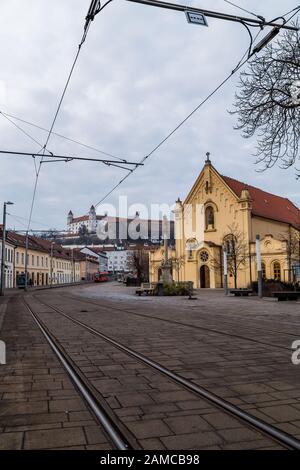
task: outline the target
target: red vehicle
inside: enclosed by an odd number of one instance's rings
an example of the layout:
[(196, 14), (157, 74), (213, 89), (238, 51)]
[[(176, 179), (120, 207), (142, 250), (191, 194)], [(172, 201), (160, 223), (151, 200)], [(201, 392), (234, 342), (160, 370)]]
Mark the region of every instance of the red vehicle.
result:
[(109, 280), (109, 274), (107, 272), (103, 272), (101, 273), (97, 273), (95, 276), (94, 282), (108, 282)]

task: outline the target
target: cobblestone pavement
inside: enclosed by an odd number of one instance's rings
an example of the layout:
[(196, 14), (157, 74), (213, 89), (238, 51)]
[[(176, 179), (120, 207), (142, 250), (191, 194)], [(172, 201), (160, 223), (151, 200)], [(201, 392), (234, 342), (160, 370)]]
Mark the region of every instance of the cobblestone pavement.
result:
[(9, 298), (5, 316), (0, 334), (0, 338), (6, 342), (7, 350), (7, 365), (0, 365), (0, 450), (36, 449), (109, 449), (110, 445), (106, 437), (99, 427), (74, 388), (68, 377), (27, 310), (21, 302), (20, 296)]
[[(110, 406), (114, 414), (145, 449), (237, 449), (278, 448), (276, 443), (151, 369), (78, 326), (40, 303), (39, 299), (86, 323), (242, 408), (300, 439), (300, 405), (299, 374), (300, 368), (291, 364), (291, 344), (300, 334), (299, 304), (289, 302), (284, 304), (250, 298), (225, 298), (221, 291), (202, 291), (197, 293), (197, 300), (177, 298), (134, 297), (134, 289), (114, 284), (105, 284), (34, 293), (26, 297), (33, 309), (56, 336), (81, 370)], [(54, 448), (58, 447), (87, 448), (109, 448), (106, 438), (95, 423), (23, 306), (21, 299), (11, 298), (0, 335), (11, 347), (12, 361), (0, 368), (0, 397), (4, 406), (0, 412), (0, 448)], [(35, 414), (30, 407), (37, 403)]]

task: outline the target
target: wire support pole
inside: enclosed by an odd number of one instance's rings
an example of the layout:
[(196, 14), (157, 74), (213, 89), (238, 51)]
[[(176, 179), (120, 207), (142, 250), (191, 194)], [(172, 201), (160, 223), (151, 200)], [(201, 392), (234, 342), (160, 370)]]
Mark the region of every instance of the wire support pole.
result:
[(245, 17), (236, 15), (232, 15), (198, 8), (197, 7), (171, 3), (158, 0), (127, 0), (127, 1), (141, 4), (156, 7), (178, 11), (186, 12), (188, 10), (202, 14), (207, 17), (229, 21), (234, 22), (241, 23), (245, 22), (253, 26), (265, 27), (266, 26), (277, 27), (290, 30), (298, 31), (300, 29), (295, 26), (291, 26), (277, 23), (273, 21), (267, 21), (262, 18), (260, 19)]

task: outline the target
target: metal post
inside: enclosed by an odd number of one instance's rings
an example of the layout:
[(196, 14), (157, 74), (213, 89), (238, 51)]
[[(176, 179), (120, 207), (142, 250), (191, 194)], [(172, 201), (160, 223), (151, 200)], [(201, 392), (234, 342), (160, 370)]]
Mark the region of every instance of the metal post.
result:
[(52, 289), (53, 281), (53, 246), (54, 242), (51, 242), (50, 260), (50, 286)]
[(0, 290), (0, 296), (4, 296), (5, 282), (5, 251), (6, 231), (6, 206), (8, 205), (12, 205), (13, 203), (9, 201), (8, 202), (4, 202), (3, 209), (3, 218), (2, 247), (1, 268)]
[(5, 249), (6, 229), (6, 203), (4, 203), (3, 210), (3, 222), (2, 241), (2, 248), (1, 267), (1, 274), (0, 295), (2, 296), (4, 295), (5, 281)]
[(263, 288), (262, 281), (262, 268), (261, 259), (260, 240), (260, 235), (256, 235), (256, 252), (257, 262), (258, 282), (258, 295), (261, 299), (263, 297), (263, 293), (262, 286)]
[(224, 273), (224, 289), (225, 295), (228, 295), (228, 270), (227, 255), (227, 251), (225, 250), (223, 251), (223, 255)]
[[(24, 290), (27, 291), (28, 281), (28, 249), (29, 243), (28, 236), (29, 238), (28, 229), (26, 233), (25, 246), (25, 279)], [(38, 273), (37, 274), (38, 276)]]

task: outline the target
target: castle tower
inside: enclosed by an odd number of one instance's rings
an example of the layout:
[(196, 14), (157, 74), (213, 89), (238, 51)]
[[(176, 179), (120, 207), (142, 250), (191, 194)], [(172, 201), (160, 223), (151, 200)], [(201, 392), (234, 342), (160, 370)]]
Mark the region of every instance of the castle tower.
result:
[(95, 207), (92, 205), (89, 212), (88, 228), (88, 232), (91, 233), (95, 233), (97, 228), (97, 219)]
[(68, 229), (69, 227), (73, 222), (74, 216), (71, 210), (70, 210), (67, 217), (67, 223)]

